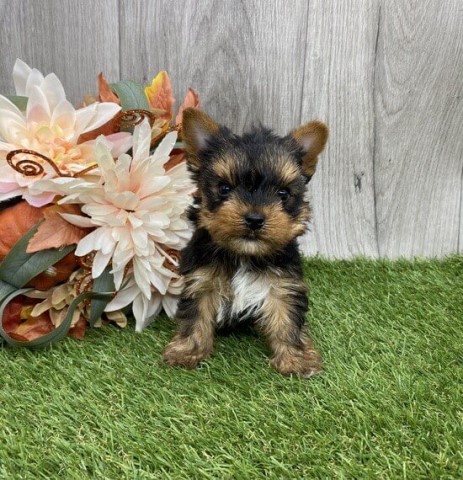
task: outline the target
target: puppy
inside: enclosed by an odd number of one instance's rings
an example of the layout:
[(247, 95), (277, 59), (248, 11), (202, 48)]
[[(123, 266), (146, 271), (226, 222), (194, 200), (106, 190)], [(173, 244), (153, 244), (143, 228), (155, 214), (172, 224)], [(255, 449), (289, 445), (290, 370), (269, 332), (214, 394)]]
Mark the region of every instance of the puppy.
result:
[(316, 121), (305, 124), (283, 138), (260, 126), (241, 136), (234, 135), (226, 128), (219, 125), (203, 112), (192, 108), (183, 111), (182, 138), (188, 154), (188, 164), (198, 188), (195, 202), (188, 214), (196, 228), (191, 240), (183, 251), (180, 269), (185, 278), (185, 285), (177, 310), (178, 331), (164, 351), (163, 358), (168, 365), (194, 368), (212, 353), (216, 329), (236, 326), (239, 322), (252, 321), (257, 329), (265, 336), (271, 351), (271, 365), (282, 374), (308, 377), (321, 372), (321, 359), (304, 330), (305, 316), (308, 309), (307, 289), (304, 283), (302, 264), (296, 238), (306, 231), (310, 215), (309, 205), (305, 198), (306, 186), (314, 174), (318, 156), (326, 144), (329, 130), (323, 123)]

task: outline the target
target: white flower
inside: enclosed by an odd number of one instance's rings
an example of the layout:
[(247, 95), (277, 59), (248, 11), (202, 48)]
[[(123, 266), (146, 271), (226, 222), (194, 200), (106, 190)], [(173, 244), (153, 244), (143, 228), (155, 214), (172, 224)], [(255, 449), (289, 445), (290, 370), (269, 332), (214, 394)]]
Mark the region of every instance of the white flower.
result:
[[(145, 319), (156, 314), (161, 303), (159, 297), (167, 294), (171, 280), (179, 277), (166, 266), (169, 248), (180, 250), (191, 236), (191, 229), (185, 217), (185, 210), (191, 202), (191, 195), (195, 189), (184, 162), (165, 172), (164, 166), (176, 141), (177, 133), (173, 132), (166, 135), (154, 153), (150, 156), (151, 131), (147, 119), (134, 129), (133, 144), (133, 158), (126, 154), (121, 155), (117, 161), (113, 159), (104, 138), (97, 139), (95, 154), (101, 176), (100, 180), (59, 178), (38, 183), (39, 188), (44, 182), (44, 188), (52, 189), (66, 196), (59, 203), (82, 203), (82, 212), (88, 216), (61, 214), (67, 221), (81, 227), (96, 228), (80, 241), (75, 253), (81, 257), (95, 250), (92, 271), (92, 277), (97, 278), (111, 261), (116, 289), (120, 289), (125, 276), (129, 283), (124, 286), (125, 297), (130, 299), (125, 305), (132, 302), (138, 330), (143, 329)], [(47, 185), (53, 183), (54, 187)]]
[(151, 297), (148, 299), (141, 291), (137, 285), (133, 276), (132, 276), (109, 304), (105, 307), (105, 313), (108, 314), (119, 311), (128, 305), (132, 303), (132, 309), (136, 322), (136, 331), (139, 332), (151, 324), (154, 319), (163, 308), (167, 315), (172, 318), (176, 312), (180, 294), (183, 288), (183, 277), (176, 275), (170, 282), (164, 295), (162, 295), (157, 291), (153, 289)]
[[(42, 206), (51, 201), (55, 195), (50, 192), (36, 192), (33, 187), (36, 181), (42, 178), (53, 178), (57, 173), (45, 162), (34, 158), (46, 169), (42, 174), (35, 176), (24, 176), (13, 169), (6, 161), (6, 156), (10, 151), (18, 149), (27, 149), (35, 151), (53, 160), (60, 170), (66, 174), (81, 170), (93, 162), (93, 141), (78, 143), (80, 135), (93, 130), (106, 123), (120, 111), (120, 106), (114, 103), (96, 103), (76, 110), (66, 98), (63, 86), (54, 73), (50, 74), (45, 77), (37, 70), (30, 67), (18, 59), (14, 65), (13, 78), (17, 95), (28, 97), (26, 112), (21, 111), (9, 100), (0, 94), (0, 201), (17, 196), (22, 195), (27, 202), (34, 206)], [(107, 136), (113, 145), (113, 155), (117, 156), (130, 148), (131, 136), (127, 133), (119, 133)]]

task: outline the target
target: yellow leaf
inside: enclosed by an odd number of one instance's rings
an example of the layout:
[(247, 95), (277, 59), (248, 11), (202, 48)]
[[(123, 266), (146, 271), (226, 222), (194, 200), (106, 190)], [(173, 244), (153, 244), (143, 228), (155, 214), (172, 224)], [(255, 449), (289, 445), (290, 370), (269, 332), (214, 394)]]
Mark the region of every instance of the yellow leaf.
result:
[(173, 96), (171, 81), (166, 71), (161, 71), (152, 81), (151, 85), (145, 88), (145, 93), (150, 107), (157, 110), (163, 110), (165, 113), (160, 117), (170, 121), (173, 115), (173, 107), (175, 100)]

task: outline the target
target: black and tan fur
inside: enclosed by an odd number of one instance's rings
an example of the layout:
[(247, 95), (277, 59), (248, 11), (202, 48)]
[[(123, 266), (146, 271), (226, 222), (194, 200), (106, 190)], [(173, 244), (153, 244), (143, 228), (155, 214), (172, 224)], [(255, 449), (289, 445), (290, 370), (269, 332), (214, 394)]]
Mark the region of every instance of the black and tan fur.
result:
[(305, 197), (307, 183), (315, 172), (317, 157), (326, 144), (328, 130), (324, 124), (314, 121), (298, 128), (285, 137), (278, 137), (265, 128), (258, 128), (242, 136), (237, 136), (217, 124), (205, 114), (195, 109), (186, 109), (183, 115), (182, 138), (189, 155), (188, 164), (198, 187), (198, 195), (189, 215), (196, 228), (193, 237), (182, 253), (181, 271), (185, 278), (185, 286), (177, 311), (178, 329), (176, 335), (166, 348), (163, 357), (168, 364), (193, 368), (212, 353), (216, 329), (226, 326), (231, 327), (242, 321), (251, 321), (267, 340), (272, 354), (271, 365), (282, 374), (295, 374), (308, 377), (321, 371), (321, 360), (304, 330), (305, 317), (308, 307), (307, 290), (303, 280), (301, 260), (296, 239), (305, 232), (310, 215), (310, 209)]

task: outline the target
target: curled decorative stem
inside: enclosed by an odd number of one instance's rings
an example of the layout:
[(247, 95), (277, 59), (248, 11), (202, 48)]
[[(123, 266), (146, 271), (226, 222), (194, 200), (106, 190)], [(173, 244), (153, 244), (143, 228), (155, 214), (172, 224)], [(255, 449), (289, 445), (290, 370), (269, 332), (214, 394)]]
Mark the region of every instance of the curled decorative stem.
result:
[(6, 159), (9, 166), (19, 173), (25, 176), (36, 176), (42, 174), (44, 171), (44, 167), (38, 162), (29, 158), (23, 158), (18, 161), (13, 158), (20, 154), (29, 155), (39, 158), (51, 166), (58, 176), (63, 177), (70, 177), (73, 175), (62, 173), (53, 161), (49, 158), (37, 152), (26, 149), (19, 149), (8, 152)]
[(54, 162), (49, 158), (37, 152), (26, 149), (19, 149), (8, 152), (6, 159), (9, 166), (19, 173), (25, 176), (37, 176), (44, 173), (44, 167), (37, 161), (27, 158), (23, 158), (19, 160), (15, 159), (16, 156), (22, 154), (37, 157), (44, 161), (53, 168), (56, 174), (60, 177), (80, 177), (95, 169), (99, 165), (95, 164), (91, 165), (76, 173), (65, 173), (61, 172)]
[(94, 164), (78, 172), (73, 175), (75, 177), (80, 177), (97, 168), (99, 166), (96, 164)]
[(152, 146), (157, 144), (161, 139), (169, 133), (175, 131), (179, 132), (181, 128), (181, 125), (176, 125), (171, 127), (170, 127), (162, 132), (151, 140), (151, 144)]
[(132, 110), (120, 111), (116, 118), (116, 122), (119, 128), (124, 127), (133, 127), (141, 123), (145, 119), (143, 118), (148, 118), (150, 122), (150, 125), (152, 125), (156, 117), (153, 113), (147, 110), (141, 109), (134, 109)]
[(174, 249), (168, 248), (163, 248), (157, 244), (156, 247), (161, 254), (165, 256), (165, 260), (164, 261), (163, 266), (169, 270), (175, 273), (179, 273), (179, 268), (180, 260), (181, 256), (179, 251)]

